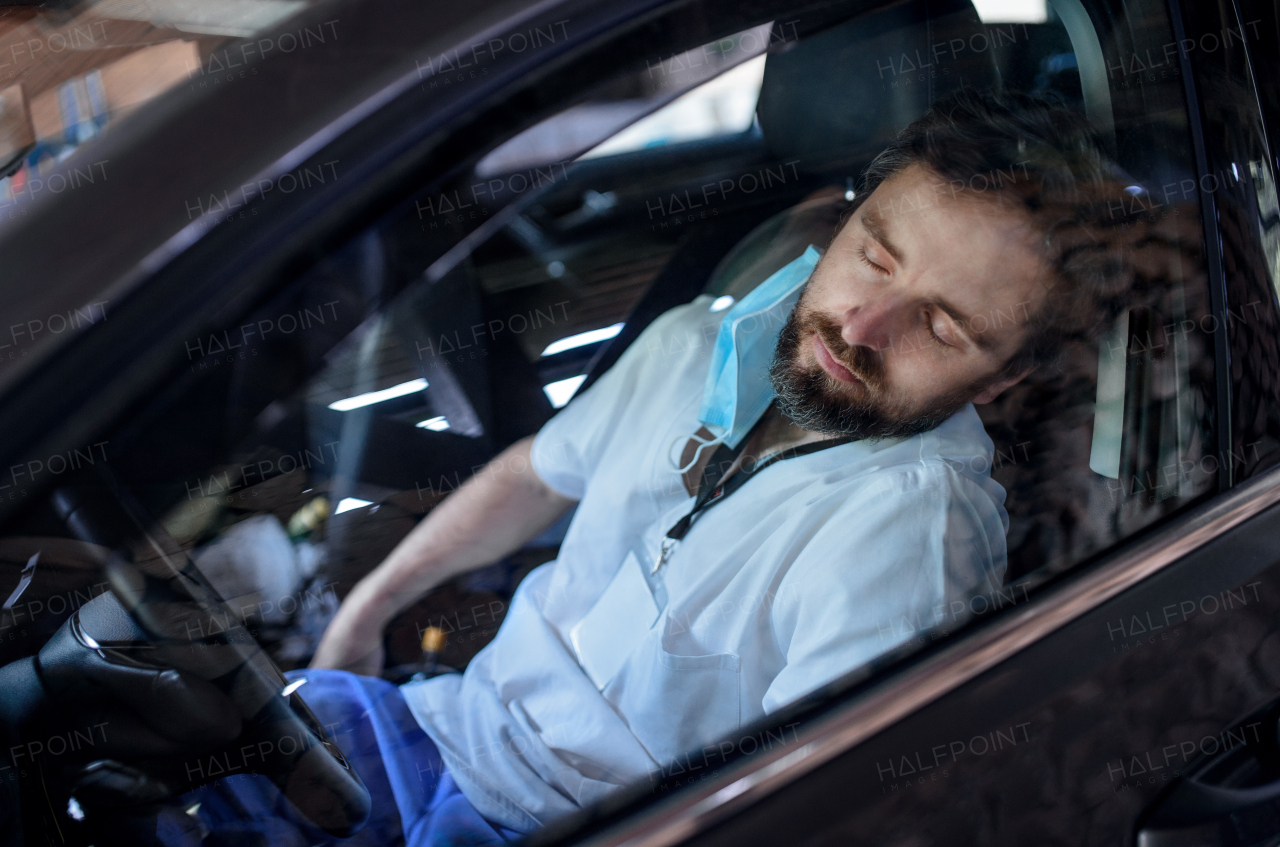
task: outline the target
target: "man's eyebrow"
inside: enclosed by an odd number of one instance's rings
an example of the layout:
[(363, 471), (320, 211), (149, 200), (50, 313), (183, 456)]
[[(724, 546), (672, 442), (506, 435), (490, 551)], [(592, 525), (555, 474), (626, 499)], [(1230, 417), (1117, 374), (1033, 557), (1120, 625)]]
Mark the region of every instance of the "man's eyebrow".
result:
[(933, 304), (959, 324), (966, 336), (970, 338), (979, 349), (990, 352), (995, 346), (994, 338), (988, 333), (977, 333), (972, 330), (972, 319), (951, 304), (944, 300), (935, 300)]
[(883, 220), (877, 212), (868, 210), (862, 217), (862, 223), (864, 228), (872, 238), (880, 244), (897, 263), (903, 263), (902, 251), (894, 245), (887, 235)]

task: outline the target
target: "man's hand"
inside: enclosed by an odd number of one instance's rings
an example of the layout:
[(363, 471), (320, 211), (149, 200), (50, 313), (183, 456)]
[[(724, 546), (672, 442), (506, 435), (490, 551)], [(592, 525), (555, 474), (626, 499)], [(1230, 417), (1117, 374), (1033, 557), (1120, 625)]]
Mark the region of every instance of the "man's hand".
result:
[(326, 631), (310, 666), (341, 669), (369, 675), (379, 674), (384, 662), (383, 632), (394, 617), (429, 590), (458, 575), (501, 559), (553, 524), (574, 503), (548, 487), (533, 470), (531, 459), (532, 436), (513, 444), (431, 511), (376, 569), (359, 582), (346, 599)]
[(364, 610), (359, 608), (349, 597), (342, 605), (324, 633), (311, 663), (311, 667), (338, 669), (369, 676), (379, 675), (385, 663), (385, 650), (383, 644), (383, 628), (375, 625)]

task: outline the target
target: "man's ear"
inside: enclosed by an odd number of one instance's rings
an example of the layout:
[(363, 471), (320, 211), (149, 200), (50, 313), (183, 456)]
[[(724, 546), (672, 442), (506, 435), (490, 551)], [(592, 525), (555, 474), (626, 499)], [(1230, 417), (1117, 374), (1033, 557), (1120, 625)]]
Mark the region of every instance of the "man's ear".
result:
[(990, 384), (976, 395), (971, 401), (974, 405), (982, 405), (992, 402), (1004, 391), (1020, 382), (1031, 373), (1031, 368), (1011, 377), (1006, 378)]

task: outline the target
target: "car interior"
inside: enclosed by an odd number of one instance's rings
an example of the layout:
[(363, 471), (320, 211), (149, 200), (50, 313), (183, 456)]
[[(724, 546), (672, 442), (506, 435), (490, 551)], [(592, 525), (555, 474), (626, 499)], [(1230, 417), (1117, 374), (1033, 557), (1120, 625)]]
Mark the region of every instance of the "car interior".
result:
[[(736, 22), (717, 40), (693, 49), (655, 44), (650, 62), (585, 86), (577, 101), (546, 109), (347, 243), (335, 246), (249, 315), (188, 344), (181, 370), (141, 413), (104, 438), (114, 455), (108, 472), (170, 540), (189, 555), (282, 669), (305, 666), (338, 603), (432, 508), (503, 448), (535, 431), (576, 393), (589, 387), (659, 314), (704, 294), (723, 310), (811, 245), (824, 248), (856, 193), (867, 162), (940, 96), (961, 87), (1015, 90), (1053, 97), (1092, 119), (1131, 185), (1135, 204), (1158, 204), (1157, 190), (1194, 172), (1183, 126), (1185, 106), (1162, 88), (1110, 88), (1102, 54), (1134, 37), (1123, 22), (1090, 15), (1079, 0), (1050, 0), (1038, 21), (999, 21), (966, 0), (910, 0), (880, 8), (841, 3), (784, 20)], [(1165, 329), (1201, 319), (1208, 309), (1198, 212), (1190, 197), (1163, 242), (1128, 245), (1124, 229), (1110, 234), (1118, 246), (1151, 253), (1137, 287), (1146, 292), (1097, 346), (1078, 345), (979, 412), (996, 448), (991, 474), (1008, 492), (1008, 586), (1035, 587), (1220, 488), (1223, 480), (1215, 460), (1213, 355), (1195, 336)], [(0, 540), (0, 591), (7, 597), (0, 663), (33, 653), (79, 605), (107, 589), (100, 567), (108, 552), (73, 537), (52, 507), (33, 504)], [(438, 588), (399, 616), (387, 633), (387, 678), (461, 670), (495, 634), (519, 579), (554, 556), (568, 516), (517, 554)], [(694, 137), (667, 138), (663, 115), (696, 107), (715, 114)]]

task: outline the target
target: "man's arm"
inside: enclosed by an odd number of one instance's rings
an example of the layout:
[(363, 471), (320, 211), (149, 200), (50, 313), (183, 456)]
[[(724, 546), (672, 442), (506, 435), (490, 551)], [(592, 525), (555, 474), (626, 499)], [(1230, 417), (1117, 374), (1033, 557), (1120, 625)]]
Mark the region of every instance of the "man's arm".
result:
[(553, 491), (534, 472), (530, 457), (533, 438), (529, 437), (513, 444), (430, 512), (376, 569), (359, 582), (345, 600), (323, 637), (310, 666), (321, 668), (338, 668), (371, 675), (379, 674), (383, 663), (382, 632), (389, 622), (425, 592), (457, 575), (492, 562), (513, 551), (555, 522), (574, 502)]

